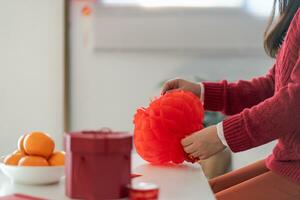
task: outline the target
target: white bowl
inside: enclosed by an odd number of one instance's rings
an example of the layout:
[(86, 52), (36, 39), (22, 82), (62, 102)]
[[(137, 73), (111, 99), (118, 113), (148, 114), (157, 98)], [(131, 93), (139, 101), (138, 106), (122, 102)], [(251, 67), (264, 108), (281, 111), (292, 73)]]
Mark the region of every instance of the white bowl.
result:
[(22, 184), (39, 185), (51, 184), (59, 182), (64, 176), (65, 174), (64, 170), (64, 166), (48, 166), (50, 167), (45, 166), (41, 167), (37, 166), (18, 166), (6, 165), (3, 163), (3, 159), (0, 159), (0, 167), (3, 173), (13, 181), (13, 182)]

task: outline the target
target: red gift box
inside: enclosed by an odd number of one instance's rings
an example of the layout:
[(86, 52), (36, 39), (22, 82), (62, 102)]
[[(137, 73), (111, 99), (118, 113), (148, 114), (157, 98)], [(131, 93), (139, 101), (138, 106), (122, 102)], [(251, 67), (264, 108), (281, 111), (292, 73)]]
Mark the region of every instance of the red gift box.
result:
[(66, 160), (66, 195), (72, 198), (79, 198), (95, 200), (106, 199), (117, 199), (126, 197), (129, 194), (126, 188), (130, 181), (131, 161), (132, 137), (130, 134), (122, 132), (100, 131), (84, 131), (80, 132), (67, 133), (65, 136)]

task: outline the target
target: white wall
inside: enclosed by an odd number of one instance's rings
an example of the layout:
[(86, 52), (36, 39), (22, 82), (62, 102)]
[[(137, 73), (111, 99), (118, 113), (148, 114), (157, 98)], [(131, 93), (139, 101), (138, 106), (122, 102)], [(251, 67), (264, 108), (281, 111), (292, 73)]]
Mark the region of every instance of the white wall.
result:
[(10, 0), (8, 1), (1, 1), (0, 12), (0, 137), (0, 155), (1, 155), (16, 149), (17, 138), (25, 132), (36, 130), (48, 131), (55, 139), (59, 147), (61, 147), (61, 138), (63, 130), (63, 0)]

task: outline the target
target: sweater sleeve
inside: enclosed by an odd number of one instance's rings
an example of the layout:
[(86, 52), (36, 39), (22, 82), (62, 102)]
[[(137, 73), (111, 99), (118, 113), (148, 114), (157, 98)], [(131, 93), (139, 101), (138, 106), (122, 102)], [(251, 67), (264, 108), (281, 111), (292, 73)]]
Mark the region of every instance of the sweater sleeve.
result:
[(291, 77), (291, 81), (286, 86), (281, 88), (274, 96), (255, 106), (250, 109), (246, 109), (241, 113), (228, 118), (223, 121), (224, 134), (227, 142), (231, 150), (235, 152), (246, 150), (266, 143), (279, 138), (284, 135), (292, 133), (298, 129), (299, 129), (300, 113), (300, 58), (299, 58), (293, 71)]
[(240, 112), (245, 108), (249, 108), (272, 96), (274, 93), (274, 84), (275, 64), (267, 75), (262, 77), (252, 79), (251, 81), (246, 81), (242, 80), (235, 83), (229, 83), (225, 80), (219, 83), (203, 82), (205, 90), (204, 97), (204, 107), (206, 110), (217, 111), (221, 111), (227, 115), (232, 115), (236, 114)]

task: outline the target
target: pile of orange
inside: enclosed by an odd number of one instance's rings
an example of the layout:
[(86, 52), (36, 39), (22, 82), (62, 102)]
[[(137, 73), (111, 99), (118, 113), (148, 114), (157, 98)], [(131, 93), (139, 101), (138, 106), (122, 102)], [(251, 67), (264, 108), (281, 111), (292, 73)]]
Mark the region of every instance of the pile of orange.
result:
[(47, 134), (42, 132), (30, 132), (32, 133), (22, 135), (18, 141), (18, 150), (9, 155), (5, 157), (4, 162), (6, 165), (29, 166), (59, 166), (64, 165), (65, 155), (64, 151), (54, 151), (55, 147), (55, 143), (53, 139)]

